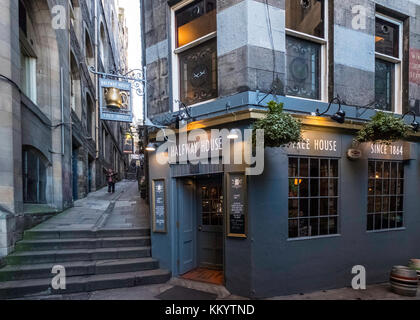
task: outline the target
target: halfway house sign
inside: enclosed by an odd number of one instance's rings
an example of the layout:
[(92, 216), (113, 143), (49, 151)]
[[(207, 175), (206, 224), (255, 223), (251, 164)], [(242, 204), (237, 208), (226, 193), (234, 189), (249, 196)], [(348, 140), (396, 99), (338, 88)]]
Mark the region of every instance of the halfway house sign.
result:
[(132, 110), (132, 86), (130, 82), (113, 80), (101, 78), (99, 79), (100, 91), (100, 116), (101, 120), (115, 121), (122, 122), (132, 122), (133, 117)]

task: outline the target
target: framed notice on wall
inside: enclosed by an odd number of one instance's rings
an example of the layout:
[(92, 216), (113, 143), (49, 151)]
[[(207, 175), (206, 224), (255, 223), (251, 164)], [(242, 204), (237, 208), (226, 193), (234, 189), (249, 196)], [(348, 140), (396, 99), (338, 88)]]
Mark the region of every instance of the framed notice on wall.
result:
[(227, 209), (228, 213), (227, 218), (227, 237), (246, 238), (247, 236), (247, 194), (246, 175), (243, 173), (229, 173), (227, 181), (228, 184), (227, 189)]
[(153, 232), (158, 233), (167, 233), (167, 220), (166, 195), (165, 182), (164, 178), (159, 180), (153, 180), (152, 185), (152, 216)]

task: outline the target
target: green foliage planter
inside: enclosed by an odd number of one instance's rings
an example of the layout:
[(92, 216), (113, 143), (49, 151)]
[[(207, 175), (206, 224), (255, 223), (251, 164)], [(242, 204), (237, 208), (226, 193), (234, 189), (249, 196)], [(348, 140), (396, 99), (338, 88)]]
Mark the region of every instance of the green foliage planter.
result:
[(301, 132), (302, 125), (300, 121), (296, 119), (291, 115), (283, 112), (283, 103), (277, 103), (271, 100), (268, 104), (268, 113), (266, 117), (255, 122), (253, 127), (254, 133), (253, 140), (255, 144), (256, 138), (255, 140), (256, 131), (254, 130), (260, 129), (264, 130), (264, 135), (265, 147), (272, 147), (272, 148), (285, 146), (291, 143), (296, 143), (302, 141)]
[(373, 116), (371, 121), (364, 126), (358, 133), (355, 141), (359, 143), (369, 142), (389, 144), (395, 141), (404, 139), (408, 137), (410, 128), (401, 118), (397, 118), (392, 114), (387, 113), (380, 111), (375, 115)]

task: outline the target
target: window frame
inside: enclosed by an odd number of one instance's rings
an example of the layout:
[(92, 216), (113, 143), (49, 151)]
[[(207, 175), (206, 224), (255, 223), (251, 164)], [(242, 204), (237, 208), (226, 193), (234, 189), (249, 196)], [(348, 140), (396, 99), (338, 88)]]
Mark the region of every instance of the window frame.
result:
[[(405, 164), (403, 160), (376, 159), (368, 159), (367, 188), (366, 216), (366, 233), (372, 233), (389, 232), (405, 230), (405, 207), (406, 199), (405, 195), (406, 185), (405, 186), (406, 178), (405, 180), (406, 173), (405, 168)], [(374, 192), (373, 196), (369, 194), (369, 180), (373, 180), (369, 175), (369, 165), (371, 162), (375, 162), (375, 169), (376, 167), (376, 163), (380, 162), (384, 165), (386, 163), (397, 163), (399, 168), (401, 164), (404, 168), (404, 176), (401, 178), (399, 178), (399, 172), (397, 172), (397, 178), (388, 177), (388, 181), (397, 180), (402, 180), (403, 186), (403, 194), (398, 194), (396, 193), (392, 194), (390, 193), (386, 195), (382, 194), (378, 195)], [(377, 197), (385, 197), (383, 196), (392, 197), (402, 197), (403, 205), (402, 211), (391, 211), (383, 212), (382, 209), (380, 213), (375, 212), (376, 208), (374, 203), (373, 213), (369, 213), (369, 197), (373, 197), (374, 199)], [(401, 227), (396, 226), (393, 228), (390, 227), (386, 228), (382, 228), (382, 217), (384, 214), (388, 214), (388, 216), (393, 213), (398, 214), (399, 212), (402, 216)], [(373, 229), (371, 230), (368, 229), (368, 217), (378, 215), (379, 213), (381, 216), (381, 229), (375, 229), (375, 221), (373, 221)], [(378, 179), (385, 180), (385, 177), (375, 178), (374, 181)], [(390, 201), (387, 206), (390, 207)], [(390, 168), (390, 174), (392, 169)], [(376, 182), (375, 184), (375, 190), (376, 188)]]
[[(288, 171), (287, 180), (289, 184), (290, 179), (307, 179), (309, 183), (308, 186), (308, 196), (301, 198), (299, 193), (297, 197), (289, 197), (289, 185), (287, 189), (288, 194), (287, 199), (287, 241), (294, 241), (309, 240), (332, 237), (341, 237), (341, 169), (340, 162), (341, 158), (337, 157), (317, 156), (313, 156), (295, 155), (291, 154), (287, 156)], [(302, 236), (294, 237), (290, 237), (289, 222), (291, 220), (296, 220), (296, 218), (290, 218), (289, 200), (298, 200), (303, 199), (328, 199), (328, 208), (330, 199), (337, 199), (337, 214), (333, 215), (321, 216), (322, 215), (314, 216), (310, 216), (310, 202), (308, 202), (308, 216), (301, 218), (310, 220), (312, 218), (328, 218), (332, 217), (337, 219), (337, 232), (333, 234), (318, 235), (312, 236)], [(318, 196), (311, 196), (310, 189), (310, 181), (312, 179), (310, 172), (310, 161), (311, 159), (319, 160), (319, 172), (321, 172), (321, 160), (329, 160), (328, 170), (330, 170), (330, 161), (334, 160), (337, 161), (337, 177), (332, 177), (328, 175), (327, 177), (313, 177), (319, 180), (319, 183), (321, 179), (337, 179), (337, 196), (321, 196), (321, 190), (319, 185)], [(292, 158), (298, 159), (300, 164), (300, 159), (308, 159), (308, 177), (289, 177), (290, 159)], [(318, 204), (318, 215), (320, 212), (320, 201)], [(298, 212), (297, 220), (299, 225), (300, 216)], [(319, 227), (318, 231), (320, 231), (320, 220), (319, 223)]]
[[(285, 97), (289, 97), (302, 100), (328, 102), (328, 89), (329, 67), (328, 69), (329, 62), (329, 58), (328, 54), (329, 50), (329, 12), (328, 8), (329, 4), (329, 0), (324, 0), (324, 38), (322, 38), (311, 35), (294, 30), (286, 27), (285, 30), (286, 36), (285, 40), (287, 43), (287, 37), (289, 36), (315, 43), (320, 45), (320, 81), (319, 85), (320, 91), (320, 100), (312, 99), (289, 95)], [(286, 68), (288, 67), (286, 62)]]
[[(375, 44), (375, 67), (377, 59), (394, 64), (393, 86), (392, 111), (387, 110), (377, 109), (376, 110), (380, 111), (393, 113), (398, 114), (402, 114), (402, 90), (403, 76), (402, 72), (403, 66), (403, 41), (404, 33), (403, 35), (404, 22), (398, 19), (396, 19), (378, 12), (375, 12), (375, 30), (376, 28), (376, 20), (380, 19), (398, 26), (399, 30), (398, 35), (398, 42), (399, 48), (398, 52), (399, 56), (397, 58), (392, 56), (377, 52)], [(376, 37), (376, 31), (375, 34)]]
[[(179, 101), (181, 96), (180, 75), (180, 69), (179, 54), (188, 50), (217, 37), (217, 30), (212, 32), (189, 43), (177, 48), (177, 37), (176, 12), (186, 6), (196, 1), (197, 0), (184, 0), (175, 5), (170, 8), (170, 14), (171, 20), (170, 24), (171, 48), (172, 74), (172, 87), (173, 101)], [(218, 97), (203, 101), (202, 101), (188, 106), (193, 107), (197, 106), (214, 101), (218, 100)], [(179, 107), (178, 103), (173, 103), (173, 112), (179, 111)], [(217, 13), (215, 18), (217, 19)]]

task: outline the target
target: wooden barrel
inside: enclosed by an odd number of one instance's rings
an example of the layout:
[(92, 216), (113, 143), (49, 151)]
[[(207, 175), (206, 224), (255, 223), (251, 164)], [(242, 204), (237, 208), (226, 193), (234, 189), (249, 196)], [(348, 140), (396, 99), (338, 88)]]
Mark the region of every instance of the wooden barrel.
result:
[(419, 281), (419, 285), (420, 283), (420, 259), (411, 259), (409, 262), (409, 267), (417, 272), (418, 277)]
[(393, 266), (390, 276), (391, 289), (394, 293), (405, 296), (417, 296), (418, 279), (416, 271), (407, 267), (401, 266)]

